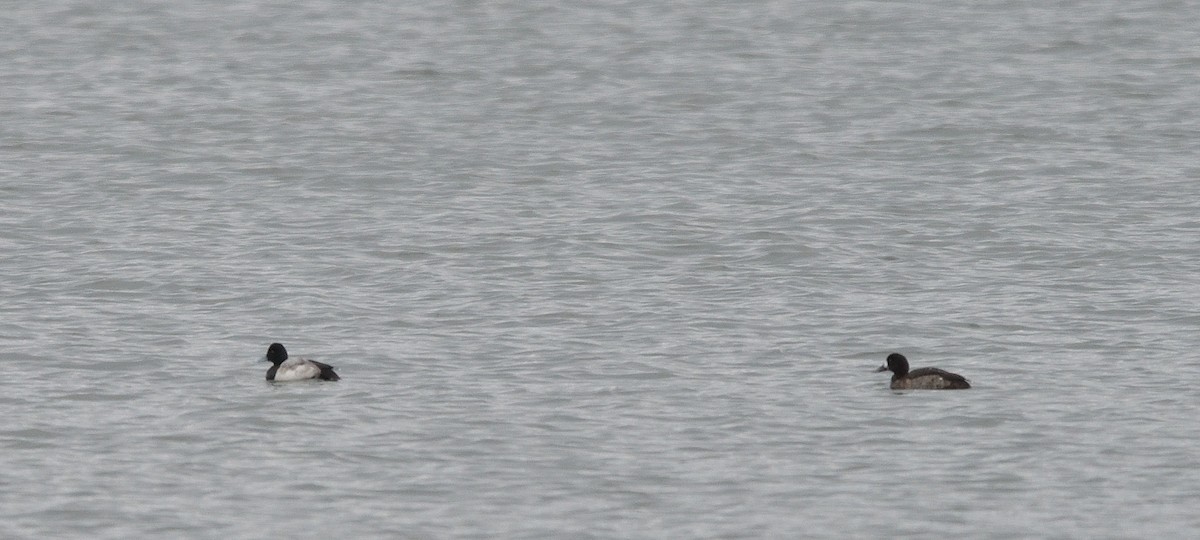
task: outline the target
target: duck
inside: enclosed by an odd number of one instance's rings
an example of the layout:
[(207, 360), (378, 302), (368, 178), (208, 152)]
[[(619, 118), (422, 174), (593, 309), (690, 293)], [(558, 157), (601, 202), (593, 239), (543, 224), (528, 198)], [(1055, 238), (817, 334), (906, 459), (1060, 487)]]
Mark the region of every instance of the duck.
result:
[(340, 380), (333, 367), (323, 363), (301, 358), (295, 358), (289, 359), (288, 354), (284, 346), (279, 343), (272, 343), (268, 349), (264, 360), (273, 364), (266, 374), (266, 380), (270, 381), (281, 382), (316, 379), (320, 380), (335, 381)]
[(963, 376), (940, 369), (931, 367), (915, 369), (910, 371), (908, 360), (903, 354), (893, 353), (886, 358), (885, 364), (876, 370), (876, 372), (893, 371), (890, 388), (894, 390), (921, 389), (967, 389), (971, 387), (968, 381)]

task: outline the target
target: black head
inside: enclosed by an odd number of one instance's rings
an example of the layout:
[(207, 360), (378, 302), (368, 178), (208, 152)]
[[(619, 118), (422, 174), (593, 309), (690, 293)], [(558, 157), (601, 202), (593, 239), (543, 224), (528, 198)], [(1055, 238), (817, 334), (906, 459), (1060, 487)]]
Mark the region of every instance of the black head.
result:
[(891, 353), (886, 359), (886, 364), (877, 369), (876, 372), (891, 371), (896, 375), (902, 377), (909, 372), (909, 365), (907, 359), (902, 354), (896, 353)]
[(276, 365), (277, 366), (286, 360), (287, 360), (288, 356), (287, 352), (283, 345), (279, 343), (274, 343), (269, 346), (266, 356), (266, 360)]

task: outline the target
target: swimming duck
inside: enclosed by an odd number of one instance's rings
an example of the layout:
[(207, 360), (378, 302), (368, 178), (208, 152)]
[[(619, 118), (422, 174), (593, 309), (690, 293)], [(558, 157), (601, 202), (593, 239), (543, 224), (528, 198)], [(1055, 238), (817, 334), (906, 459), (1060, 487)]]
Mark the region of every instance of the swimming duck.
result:
[(890, 388), (898, 390), (903, 389), (970, 389), (970, 384), (963, 376), (936, 368), (921, 368), (910, 371), (907, 358), (900, 353), (892, 353), (886, 359), (886, 363), (875, 372), (893, 371)]
[(323, 363), (301, 358), (288, 359), (288, 353), (282, 344), (274, 343), (269, 346), (265, 359), (274, 365), (266, 372), (266, 380), (280, 382), (315, 379), (336, 381), (341, 378), (333, 371), (333, 367)]

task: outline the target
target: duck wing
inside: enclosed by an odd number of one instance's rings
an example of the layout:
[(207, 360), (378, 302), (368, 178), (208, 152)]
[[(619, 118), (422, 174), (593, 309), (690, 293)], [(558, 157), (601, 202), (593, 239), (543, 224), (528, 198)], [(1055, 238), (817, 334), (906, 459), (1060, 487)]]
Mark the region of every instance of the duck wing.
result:
[(912, 370), (908, 373), (907, 378), (912, 379), (923, 377), (939, 377), (943, 379), (948, 383), (946, 388), (956, 389), (960, 389), (970, 388), (969, 382), (963, 376), (937, 368), (929, 367)]

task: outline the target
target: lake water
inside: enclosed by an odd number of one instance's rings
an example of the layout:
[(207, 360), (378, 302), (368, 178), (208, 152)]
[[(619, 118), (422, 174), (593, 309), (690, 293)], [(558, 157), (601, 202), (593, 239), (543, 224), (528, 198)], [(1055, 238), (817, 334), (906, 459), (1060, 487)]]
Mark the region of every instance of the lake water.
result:
[[(1200, 534), (1200, 361), (1200, 159), (1200, 5), (1171, 1), (625, 2), (89, 2), (52, 0), (8, 5), (0, 18), (0, 360), (6, 372), (0, 397), (0, 536), (7, 538), (1189, 538)], [(969, 391), (893, 393), (876, 368), (891, 351), (969, 377)], [(260, 358), (273, 341), (337, 367), (341, 382), (269, 384)]]

